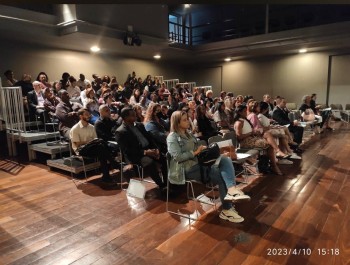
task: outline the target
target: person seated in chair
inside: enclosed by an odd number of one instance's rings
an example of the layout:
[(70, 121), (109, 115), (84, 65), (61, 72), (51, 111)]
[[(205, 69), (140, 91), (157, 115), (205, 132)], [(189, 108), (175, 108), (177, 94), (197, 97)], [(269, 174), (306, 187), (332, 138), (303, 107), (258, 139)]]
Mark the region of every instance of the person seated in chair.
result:
[(12, 70), (8, 70), (4, 72), (5, 79), (3, 81), (3, 86), (6, 87), (10, 87), (14, 86), (14, 84), (19, 80), (16, 80), (14, 76), (14, 72)]
[(36, 81), (38, 81), (42, 83), (42, 87), (44, 88), (49, 87), (51, 87), (51, 84), (49, 83), (49, 79), (46, 73), (44, 72), (40, 72), (37, 77)]
[[(299, 126), (299, 121), (295, 120), (291, 122), (288, 116), (288, 112), (285, 110), (286, 106), (286, 102), (285, 98), (281, 97), (273, 112), (272, 117), (279, 125), (289, 125), (288, 130), (292, 133), (293, 133), (294, 138), (294, 142), (295, 142), (300, 145), (302, 142), (303, 135), (304, 129), (303, 127)], [(295, 147), (295, 151), (300, 151), (300, 149), (296, 148)]]
[(44, 104), (44, 109), (50, 114), (48, 115), (54, 116), (55, 114), (57, 105), (60, 103), (60, 99), (54, 95), (52, 88), (46, 88), (44, 91), (44, 99), (45, 97)]
[(38, 81), (34, 81), (33, 84), (34, 90), (27, 93), (27, 99), (29, 107), (29, 111), (30, 119), (33, 120), (35, 119), (35, 115), (39, 116), (42, 122), (43, 122), (47, 119), (44, 119), (45, 112), (44, 105), (45, 97), (44, 99), (44, 94), (42, 90), (42, 84)]
[(144, 123), (146, 131), (150, 133), (153, 138), (154, 142), (159, 146), (160, 152), (165, 155), (167, 151), (166, 140), (168, 133), (165, 128), (160, 117), (161, 112), (161, 108), (160, 104), (156, 103), (151, 103), (149, 106), (147, 111), (145, 117)]
[[(311, 104), (311, 96), (307, 95), (304, 95), (302, 99), (303, 105), (302, 103), (299, 109), (300, 111), (304, 121), (307, 122), (311, 122), (313, 127), (314, 125), (315, 127), (315, 132), (317, 133), (322, 132), (322, 126), (320, 125), (323, 125), (322, 118), (322, 116), (316, 115), (317, 111), (316, 108), (312, 105)], [(318, 127), (318, 125), (321, 131), (319, 131)]]
[(246, 200), (250, 200), (250, 197), (237, 188), (236, 189), (235, 173), (231, 158), (225, 155), (220, 158), (218, 165), (214, 165), (209, 168), (205, 166), (201, 166), (198, 161), (197, 156), (206, 147), (200, 144), (193, 134), (188, 131), (190, 124), (188, 118), (188, 114), (184, 111), (176, 111), (172, 113), (171, 120), (171, 131), (167, 138), (168, 151), (171, 157), (169, 161), (169, 171), (168, 175), (170, 183), (177, 185), (182, 185), (186, 183), (186, 180), (192, 180), (202, 182), (202, 173), (206, 172), (213, 184), (218, 184), (219, 188), (220, 198), (223, 208), (219, 216), (221, 219), (236, 223), (244, 222), (244, 218), (238, 214), (232, 203)]
[(69, 133), (70, 139), (72, 144), (72, 148), (77, 155), (92, 157), (98, 157), (100, 163), (100, 167), (102, 174), (102, 178), (101, 178), (103, 182), (115, 182), (111, 177), (109, 171), (109, 167), (106, 161), (109, 161), (112, 168), (117, 168), (116, 162), (112, 156), (110, 151), (104, 141), (97, 142), (94, 144), (89, 145), (89, 143), (97, 138), (97, 134), (93, 125), (89, 124), (90, 114), (89, 109), (83, 108), (78, 111), (79, 122), (72, 127)]
[(69, 139), (69, 132), (72, 127), (79, 121), (79, 117), (78, 116), (77, 111), (82, 108), (81, 104), (75, 102), (71, 104), (69, 95), (67, 91), (63, 89), (61, 89), (58, 93), (59, 98), (60, 96), (61, 102), (57, 105), (56, 110), (56, 116), (60, 122), (59, 123), (59, 130), (62, 136), (63, 136), (67, 139)]
[(118, 146), (108, 141), (115, 141), (115, 132), (119, 125), (116, 120), (115, 120), (111, 118), (111, 114), (109, 106), (106, 104), (102, 104), (99, 108), (100, 118), (95, 122), (94, 126), (96, 131), (97, 137), (105, 141), (107, 144), (112, 154), (116, 154), (118, 151)]
[(160, 170), (165, 180), (167, 176), (166, 158), (160, 154), (156, 145), (153, 141), (151, 136), (145, 129), (144, 124), (136, 122), (136, 112), (131, 108), (127, 107), (122, 109), (121, 114), (123, 121), (122, 125), (116, 130), (116, 140), (120, 146), (123, 154), (124, 160), (127, 164), (135, 164), (140, 165), (147, 170), (149, 175), (163, 192), (166, 188), (166, 184), (161, 179), (159, 175)]
[(196, 109), (196, 116), (195, 123), (198, 129), (199, 134), (198, 138), (206, 141), (207, 142), (210, 137), (214, 136), (219, 135), (219, 131), (215, 128), (214, 129), (215, 123), (213, 126), (212, 120), (207, 117), (206, 108), (204, 105), (198, 105)]
[(22, 95), (23, 97), (27, 97), (27, 95), (29, 92), (34, 90), (33, 85), (31, 81), (31, 75), (27, 74), (23, 74), (22, 79), (14, 84), (14, 86), (20, 86), (22, 90)]
[(314, 110), (315, 110), (314, 112), (322, 117), (322, 121), (320, 125), (320, 127), (325, 129), (333, 131), (335, 129), (330, 126), (330, 123), (332, 116), (334, 117), (331, 110), (326, 109), (326, 110), (323, 109), (325, 105), (318, 105), (316, 104), (317, 94), (313, 93), (312, 95), (311, 93), (310, 107)]

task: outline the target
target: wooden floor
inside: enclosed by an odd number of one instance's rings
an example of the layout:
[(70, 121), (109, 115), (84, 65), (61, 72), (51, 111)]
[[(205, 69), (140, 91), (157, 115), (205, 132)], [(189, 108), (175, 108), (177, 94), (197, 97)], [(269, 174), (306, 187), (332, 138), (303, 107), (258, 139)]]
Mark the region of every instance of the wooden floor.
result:
[[(234, 224), (220, 219), (216, 211), (203, 215), (200, 220), (190, 226), (186, 220), (165, 212), (165, 201), (149, 183), (145, 201), (129, 197), (119, 188), (101, 185), (98, 179), (91, 178), (90, 184), (75, 186), (67, 174), (49, 171), (47, 167), (39, 163), (20, 165), (5, 159), (0, 160), (0, 264), (183, 264), (288, 264), (295, 265), (350, 264), (350, 215), (349, 211), (350, 185), (349, 177), (350, 161), (350, 125), (341, 125), (336, 131), (314, 136), (304, 146), (305, 150), (300, 161), (295, 160), (294, 166), (280, 166), (287, 176), (266, 175), (247, 191), (252, 198), (251, 202), (237, 206), (238, 211), (246, 220), (241, 224)], [(180, 198), (172, 207), (191, 209), (191, 204)]]

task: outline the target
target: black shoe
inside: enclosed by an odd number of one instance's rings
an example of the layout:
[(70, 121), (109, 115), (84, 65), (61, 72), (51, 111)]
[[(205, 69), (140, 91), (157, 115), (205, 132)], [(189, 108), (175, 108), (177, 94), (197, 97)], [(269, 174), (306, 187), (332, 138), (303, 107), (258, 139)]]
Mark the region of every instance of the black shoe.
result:
[(303, 150), (298, 148), (294, 149), (294, 153), (295, 152), (299, 154), (303, 152)]

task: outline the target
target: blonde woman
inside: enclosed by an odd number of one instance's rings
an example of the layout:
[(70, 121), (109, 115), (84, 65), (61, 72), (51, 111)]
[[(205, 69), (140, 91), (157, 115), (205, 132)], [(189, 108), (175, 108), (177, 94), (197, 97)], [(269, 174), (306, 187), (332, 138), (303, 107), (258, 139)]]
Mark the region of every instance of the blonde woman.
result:
[[(201, 167), (198, 163), (197, 156), (206, 147), (199, 144), (197, 140), (188, 130), (190, 125), (187, 113), (184, 111), (175, 111), (171, 117), (171, 131), (167, 138), (167, 143), (168, 151), (171, 156), (170, 164), (168, 170), (168, 176), (170, 183), (179, 185), (184, 184), (187, 179), (201, 181)], [(243, 222), (244, 218), (240, 216), (231, 203), (246, 200), (250, 200), (250, 197), (246, 195), (240, 190), (235, 187), (235, 172), (232, 164), (232, 160), (226, 156), (222, 156), (218, 165), (219, 166), (214, 165), (210, 168), (204, 167), (204, 171), (209, 175), (212, 182), (219, 185), (220, 198), (223, 206), (223, 209), (219, 216), (222, 219), (237, 223)]]

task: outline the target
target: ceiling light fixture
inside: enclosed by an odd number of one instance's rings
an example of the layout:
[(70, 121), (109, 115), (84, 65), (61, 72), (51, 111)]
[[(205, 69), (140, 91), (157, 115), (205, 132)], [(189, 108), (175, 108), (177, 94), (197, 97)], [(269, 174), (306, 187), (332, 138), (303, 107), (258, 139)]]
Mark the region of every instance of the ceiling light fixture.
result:
[(299, 49), (299, 53), (306, 53), (307, 51), (307, 49), (305, 48), (301, 48), (303, 49)]
[(155, 59), (160, 59), (161, 57), (161, 55), (157, 54), (153, 56)]
[(230, 62), (232, 60), (230, 59), (232, 58), (228, 57), (224, 59), (226, 62)]
[(93, 46), (89, 49), (93, 52), (99, 52), (100, 50), (101, 49), (97, 46)]
[(184, 7), (186, 8), (190, 8), (191, 4), (185, 4)]

